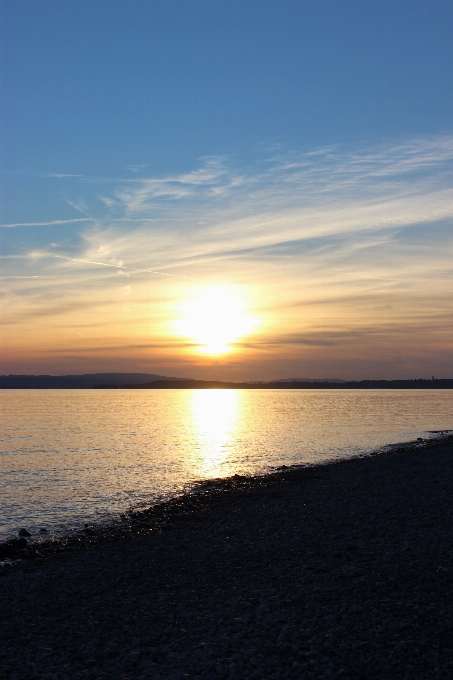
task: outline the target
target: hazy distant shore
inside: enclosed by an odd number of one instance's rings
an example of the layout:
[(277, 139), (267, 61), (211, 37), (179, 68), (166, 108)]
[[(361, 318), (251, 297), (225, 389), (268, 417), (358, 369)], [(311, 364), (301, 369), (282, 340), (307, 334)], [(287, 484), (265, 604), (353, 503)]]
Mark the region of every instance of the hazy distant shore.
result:
[(367, 380), (346, 382), (321, 382), (281, 381), (262, 383), (247, 382), (242, 383), (215, 381), (189, 380), (157, 380), (149, 383), (129, 385), (95, 385), (94, 389), (207, 389), (251, 389), (255, 390), (272, 389), (286, 390), (297, 389), (314, 389), (319, 390), (326, 389), (347, 390), (368, 389), (453, 389), (453, 379), (437, 379), (431, 380), (415, 379), (413, 380), (397, 380), (393, 381), (377, 380)]
[(163, 376), (155, 374), (125, 373), (101, 373), (97, 374), (73, 375), (0, 375), (0, 389), (147, 389), (286, 389), (453, 389), (453, 378), (430, 379), (386, 380), (366, 380), (348, 381), (336, 378), (314, 379), (284, 379), (268, 381), (256, 381), (238, 382), (214, 380), (202, 380)]
[(453, 436), (395, 448), (386, 453), (319, 466), (284, 470), (260, 478), (234, 478), (200, 486), (198, 493), (173, 500), (142, 513), (130, 513), (121, 524), (97, 531), (88, 527), (84, 537), (39, 548), (43, 556), (0, 570), (0, 594), (9, 614), (1, 620), (1, 643), (7, 652), (0, 663), (2, 677), (44, 678), (46, 673), (59, 673), (62, 678), (278, 678), (448, 678), (453, 670), (453, 614), (450, 606), (453, 595)]

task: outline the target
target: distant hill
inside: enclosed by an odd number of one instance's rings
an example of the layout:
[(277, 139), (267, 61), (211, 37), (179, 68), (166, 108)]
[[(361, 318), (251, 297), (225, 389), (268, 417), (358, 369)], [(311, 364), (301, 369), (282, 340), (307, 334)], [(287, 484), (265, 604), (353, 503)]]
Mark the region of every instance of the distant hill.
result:
[(92, 389), (95, 385), (110, 386), (136, 385), (161, 380), (170, 381), (183, 379), (164, 376), (156, 374), (138, 373), (99, 373), (95, 374), (73, 375), (54, 376), (52, 375), (6, 375), (0, 376), (0, 389)]

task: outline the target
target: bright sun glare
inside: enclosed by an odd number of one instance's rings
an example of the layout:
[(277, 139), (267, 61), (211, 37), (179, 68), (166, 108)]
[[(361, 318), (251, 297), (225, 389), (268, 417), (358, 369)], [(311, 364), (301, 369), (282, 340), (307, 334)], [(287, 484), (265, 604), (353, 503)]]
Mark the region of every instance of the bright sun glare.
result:
[(212, 285), (193, 289), (191, 297), (182, 303), (180, 310), (181, 317), (175, 322), (175, 329), (178, 334), (189, 339), (198, 345), (198, 351), (203, 354), (210, 355), (220, 355), (233, 351), (232, 345), (250, 332), (256, 324), (255, 318), (247, 311), (247, 306), (244, 297), (236, 287), (229, 285)]

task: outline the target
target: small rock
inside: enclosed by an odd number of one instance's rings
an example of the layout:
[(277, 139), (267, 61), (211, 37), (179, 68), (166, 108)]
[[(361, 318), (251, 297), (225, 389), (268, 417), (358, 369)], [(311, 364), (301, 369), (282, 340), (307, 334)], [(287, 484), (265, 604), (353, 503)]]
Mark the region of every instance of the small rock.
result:
[(24, 536), (19, 538), (13, 538), (7, 541), (7, 546), (9, 546), (14, 549), (17, 548), (24, 548), (27, 544), (27, 540)]
[(18, 530), (18, 535), (23, 537), (27, 537), (31, 536), (31, 534), (26, 528), (22, 528)]

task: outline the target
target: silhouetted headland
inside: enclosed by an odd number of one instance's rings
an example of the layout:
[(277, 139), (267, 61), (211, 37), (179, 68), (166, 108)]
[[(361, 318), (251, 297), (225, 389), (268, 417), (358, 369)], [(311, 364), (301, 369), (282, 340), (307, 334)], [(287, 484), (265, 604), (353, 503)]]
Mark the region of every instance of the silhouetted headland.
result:
[(159, 380), (171, 381), (175, 379), (180, 380), (182, 378), (174, 378), (157, 374), (139, 373), (97, 373), (93, 374), (73, 375), (4, 375), (0, 376), (0, 389), (90, 389), (101, 383), (110, 385), (121, 386), (127, 384), (131, 386), (138, 384), (148, 383), (152, 381)]

